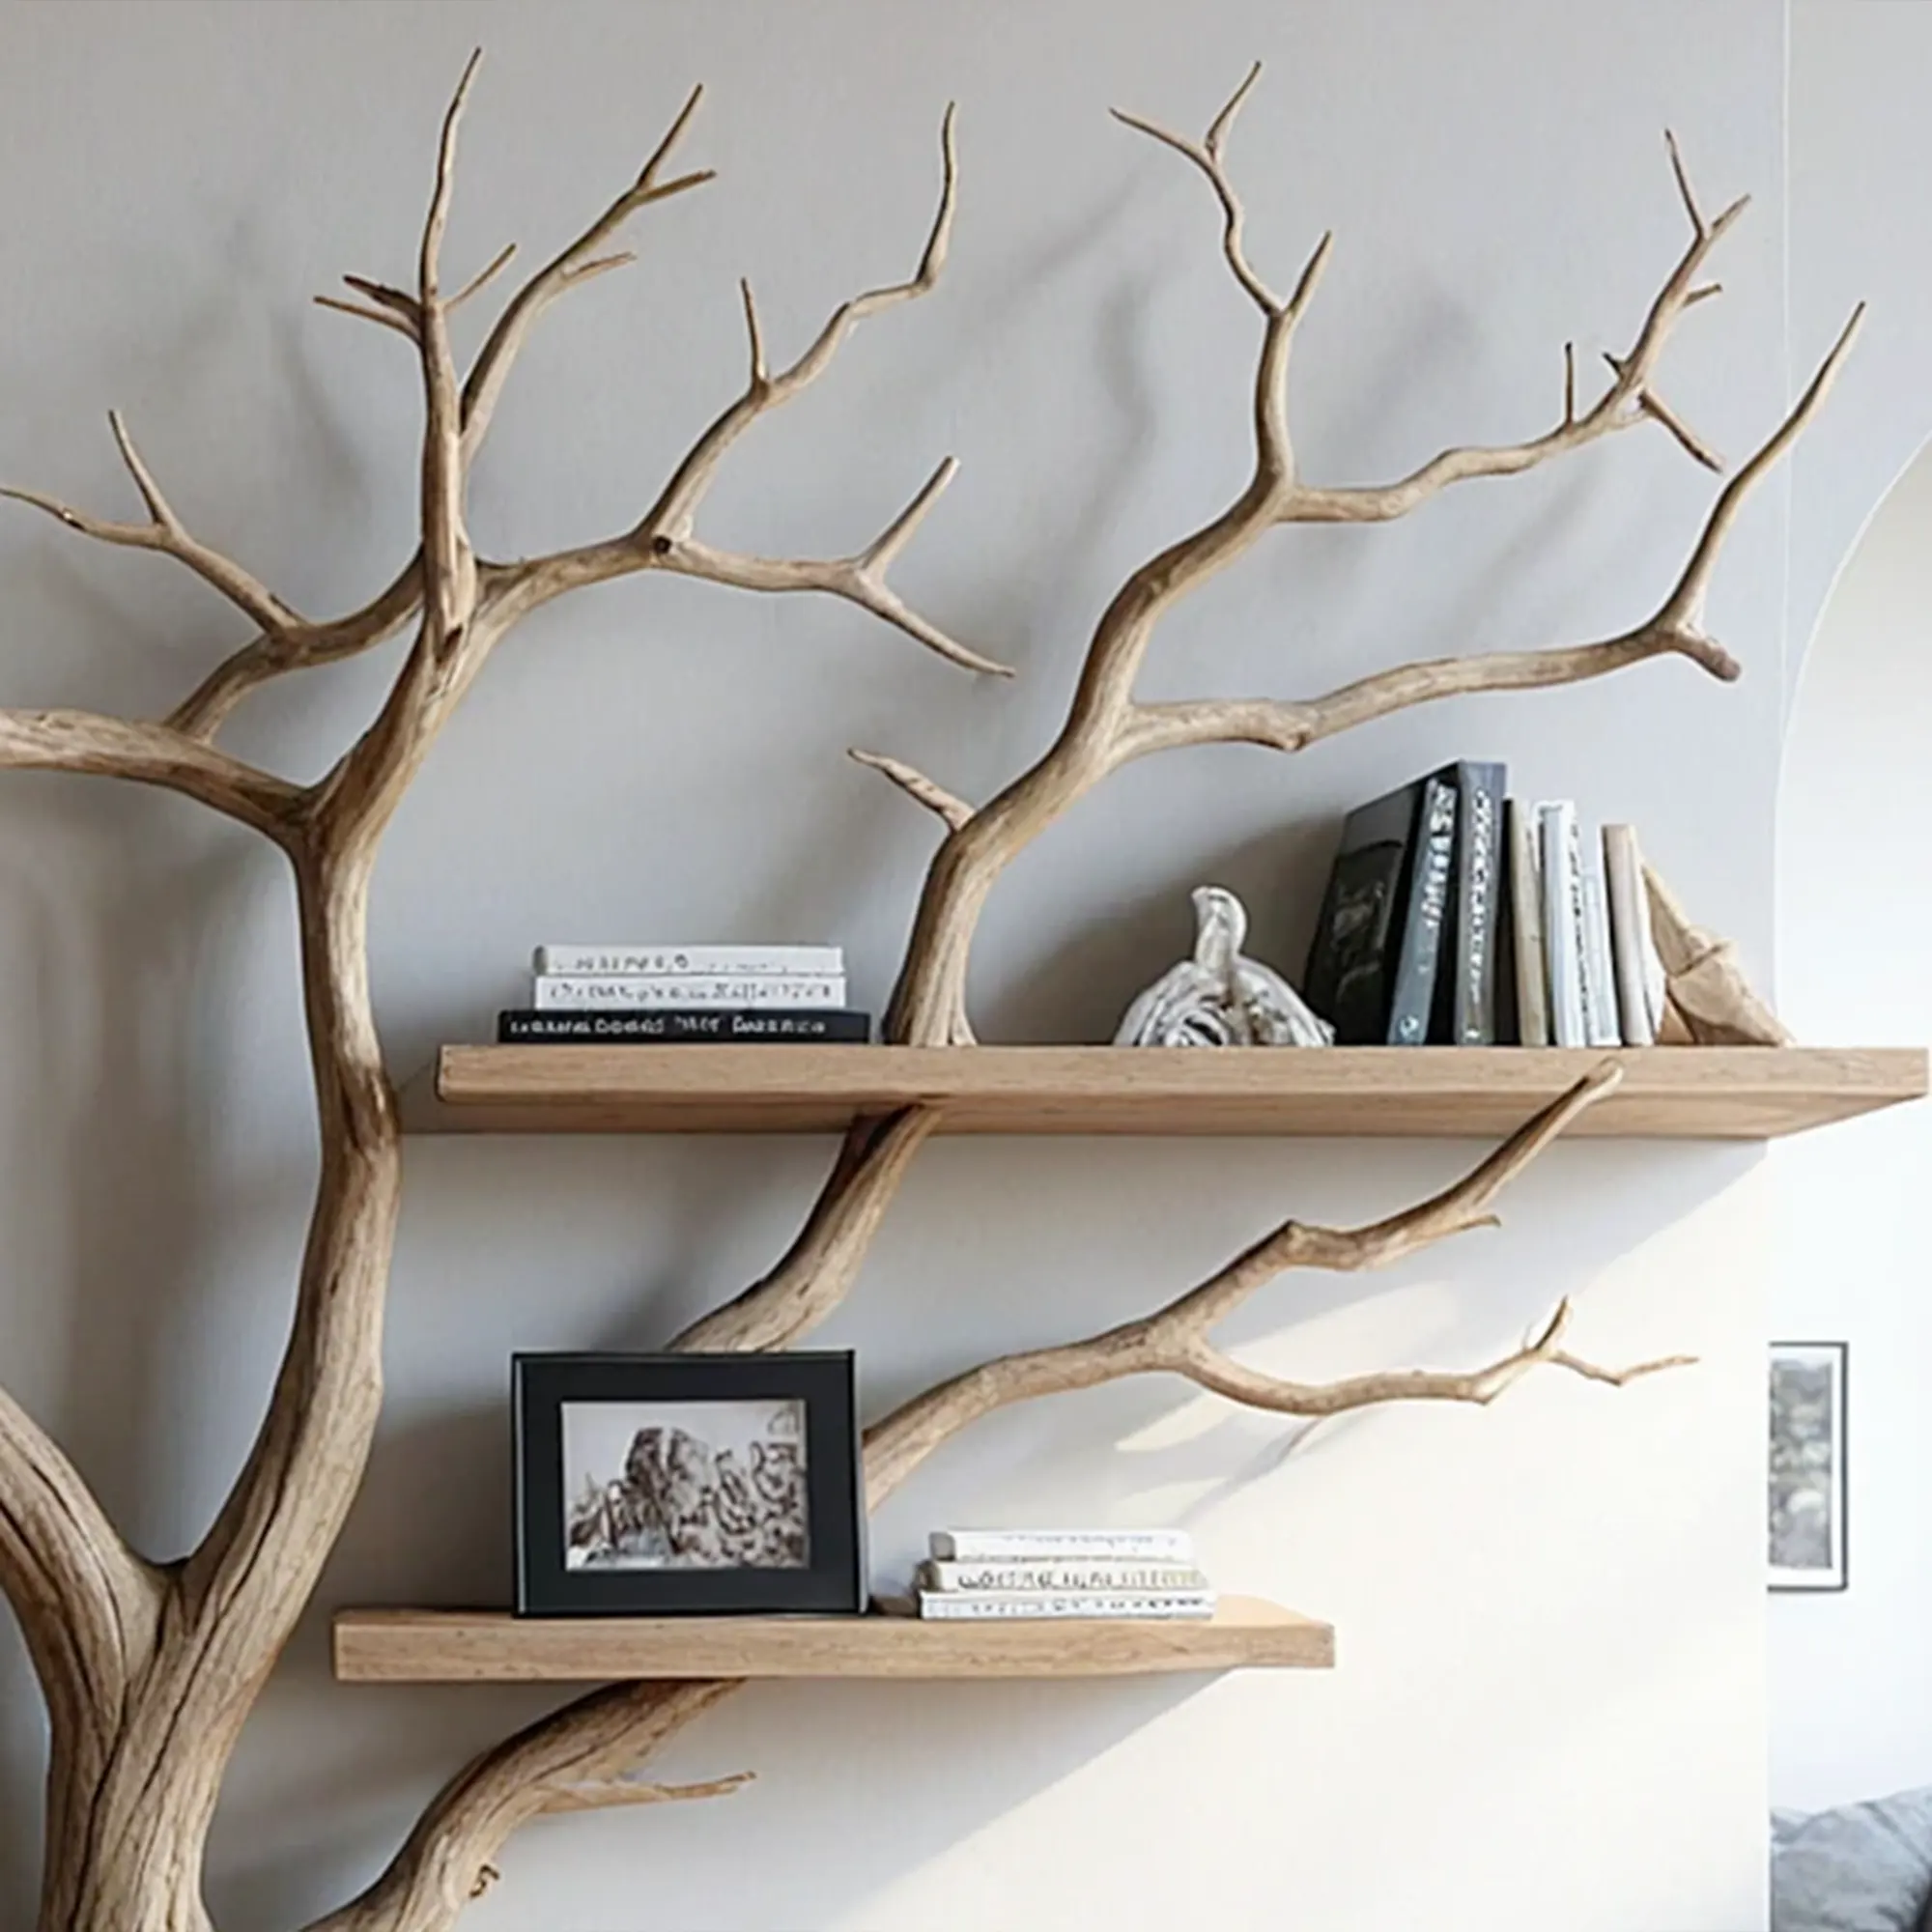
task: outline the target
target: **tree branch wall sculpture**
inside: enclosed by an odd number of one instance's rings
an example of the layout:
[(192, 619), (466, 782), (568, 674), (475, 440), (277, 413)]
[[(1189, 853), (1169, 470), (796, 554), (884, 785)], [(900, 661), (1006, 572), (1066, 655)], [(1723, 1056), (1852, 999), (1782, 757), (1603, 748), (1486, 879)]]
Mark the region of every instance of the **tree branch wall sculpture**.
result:
[[(72, 711), (0, 711), (0, 767), (93, 773), (178, 790), (264, 834), (294, 872), (322, 1166), (289, 1336), (266, 1419), (225, 1503), (187, 1557), (157, 1566), (131, 1549), (54, 1442), (0, 1394), (0, 1584), (21, 1623), (49, 1711), (48, 1825), (40, 1932), (208, 1932), (201, 1866), (213, 1808), (240, 1729), (311, 1594), (355, 1493), (381, 1410), (383, 1316), (400, 1190), (400, 1122), (372, 1014), (365, 950), (369, 880), (382, 835), (430, 748), (502, 637), (531, 611), (578, 587), (653, 570), (764, 592), (814, 591), (845, 600), (965, 670), (1007, 674), (901, 599), (887, 575), (954, 473), (947, 457), (882, 533), (841, 557), (774, 558), (721, 550), (696, 531), (719, 466), (761, 419), (822, 377), (860, 322), (928, 294), (944, 271), (959, 185), (952, 112), (942, 122), (940, 204), (912, 274), (841, 302), (793, 361), (772, 362), (749, 283), (743, 291), (748, 375), (633, 526), (598, 542), (514, 563), (477, 556), (466, 522), (466, 484), (520, 350), (550, 304), (634, 259), (610, 245), (631, 217), (711, 178), (667, 172), (699, 104), (694, 91), (630, 187), (510, 296), (467, 374), (452, 351), (448, 317), (508, 269), (511, 248), (445, 296), (442, 253), (472, 58), (444, 119), (412, 287), (346, 277), (355, 299), (319, 298), (407, 340), (424, 391), (418, 546), (395, 580), (347, 616), (315, 621), (185, 526), (117, 415), (110, 425), (147, 519), (112, 523), (25, 489), (6, 492), (94, 540), (173, 557), (247, 616), (255, 633), (160, 722)], [(1658, 425), (1702, 464), (1716, 459), (1658, 389), (1661, 356), (1682, 313), (1717, 292), (1704, 268), (1745, 203), (1707, 218), (1670, 147), (1691, 235), (1597, 400), (1581, 405), (1570, 351), (1556, 425), (1521, 444), (1449, 448), (1385, 486), (1336, 488), (1304, 481), (1293, 446), (1286, 383), (1291, 350), (1331, 250), (1324, 236), (1285, 297), (1250, 262), (1226, 146), (1253, 72), (1198, 142), (1122, 115), (1200, 171), (1218, 203), (1228, 270), (1261, 316), (1251, 479), (1225, 511), (1135, 569), (1098, 620), (1062, 733), (1037, 762), (978, 810), (894, 756), (854, 753), (943, 821), (887, 1024), (895, 1040), (968, 1044), (967, 964), (980, 908), (1008, 863), (1112, 771), (1159, 750), (1236, 741), (1293, 751), (1388, 712), (1457, 694), (1572, 683), (1670, 654), (1729, 679), (1738, 667), (1704, 628), (1704, 604), (1720, 547), (1748, 493), (1817, 411), (1857, 329), (1856, 314), (1787, 418), (1719, 494), (1676, 582), (1631, 630), (1598, 642), (1399, 666), (1312, 698), (1144, 702), (1135, 684), (1162, 616), (1282, 524), (1392, 521), (1463, 480), (1519, 474), (1641, 423)], [(1605, 1369), (1563, 1349), (1567, 1306), (1519, 1349), (1474, 1372), (1389, 1372), (1322, 1386), (1283, 1381), (1244, 1367), (1209, 1340), (1221, 1320), (1287, 1269), (1369, 1269), (1487, 1221), (1495, 1194), (1618, 1077), (1605, 1066), (1438, 1197), (1362, 1229), (1331, 1230), (1293, 1221), (1148, 1316), (1085, 1339), (965, 1369), (873, 1425), (865, 1456), (872, 1496), (889, 1493), (952, 1435), (999, 1406), (1134, 1374), (1168, 1373), (1257, 1408), (1315, 1416), (1394, 1400), (1489, 1401), (1538, 1365), (1618, 1383), (1679, 1359)], [(657, 1747), (736, 1687), (620, 1685), (571, 1703), (476, 1760), (438, 1797), (377, 1883), (313, 1932), (442, 1932), (494, 1873), (494, 1860), (517, 1827), (546, 1812), (722, 1794), (737, 1780), (670, 1788), (633, 1776)], [(840, 1304), (936, 1116), (917, 1107), (851, 1130), (795, 1243), (769, 1274), (677, 1338), (683, 1349), (771, 1350), (800, 1339)], [(240, 704), (270, 680), (354, 656), (408, 629), (412, 642), (372, 723), (320, 780), (300, 785), (230, 755), (215, 740)]]

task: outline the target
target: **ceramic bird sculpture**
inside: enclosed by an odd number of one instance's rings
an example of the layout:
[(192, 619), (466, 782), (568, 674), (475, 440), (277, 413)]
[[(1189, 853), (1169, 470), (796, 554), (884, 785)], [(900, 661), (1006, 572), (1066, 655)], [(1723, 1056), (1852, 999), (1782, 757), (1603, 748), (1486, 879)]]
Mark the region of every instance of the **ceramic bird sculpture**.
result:
[(1115, 1038), (1115, 1044), (1161, 1046), (1321, 1046), (1333, 1044), (1333, 1028), (1315, 1014), (1280, 975), (1239, 952), (1247, 930), (1247, 913), (1236, 895), (1219, 887), (1200, 887), (1192, 893), (1198, 928), (1193, 957), (1178, 965), (1140, 994), (1129, 1007)]

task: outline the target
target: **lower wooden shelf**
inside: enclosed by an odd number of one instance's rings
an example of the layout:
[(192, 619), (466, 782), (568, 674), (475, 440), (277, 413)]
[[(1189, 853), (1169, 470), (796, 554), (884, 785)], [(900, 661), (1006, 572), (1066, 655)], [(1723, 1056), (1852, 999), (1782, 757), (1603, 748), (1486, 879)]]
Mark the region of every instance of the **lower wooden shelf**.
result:
[(854, 1617), (691, 1616), (627, 1619), (519, 1619), (496, 1610), (345, 1609), (333, 1621), (333, 1670), (339, 1681), (367, 1683), (600, 1682), (651, 1679), (831, 1678), (936, 1679), (1056, 1678), (1220, 1671), (1238, 1668), (1330, 1668), (1335, 1661), (1333, 1628), (1258, 1598), (1224, 1596), (1213, 1619), (1203, 1621), (1053, 1620), (994, 1622), (935, 1622), (877, 1614)]

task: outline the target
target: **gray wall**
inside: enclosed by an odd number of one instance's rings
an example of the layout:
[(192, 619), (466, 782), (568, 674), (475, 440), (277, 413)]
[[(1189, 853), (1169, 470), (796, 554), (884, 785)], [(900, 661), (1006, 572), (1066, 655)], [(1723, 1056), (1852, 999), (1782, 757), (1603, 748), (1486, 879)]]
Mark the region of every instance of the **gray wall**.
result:
[[(308, 610), (349, 607), (407, 553), (417, 399), (402, 345), (305, 304), (341, 270), (405, 273), (440, 104), (472, 40), (492, 55), (468, 128), (451, 264), (479, 264), (511, 237), (538, 259), (628, 178), (695, 76), (714, 87), (690, 153), (724, 178), (639, 224), (644, 265), (572, 300), (528, 353), (474, 487), (478, 542), (517, 554), (621, 527), (742, 373), (733, 277), (751, 271), (781, 354), (848, 292), (909, 268), (930, 213), (940, 106), (960, 99), (965, 185), (953, 264), (938, 296), (868, 327), (819, 389), (735, 452), (706, 527), (740, 546), (843, 548), (875, 529), (947, 448), (965, 468), (901, 572), (923, 606), (1024, 670), (1018, 686), (977, 686), (845, 609), (635, 582), (547, 611), (501, 653), (395, 825), (377, 886), (375, 983), (396, 1068), (486, 1029), (538, 938), (839, 938), (867, 1001), (882, 1000), (932, 831), (840, 753), (869, 744), (982, 796), (1051, 734), (1092, 620), (1124, 572), (1239, 487), (1255, 321), (1220, 270), (1203, 185), (1105, 117), (1116, 101), (1198, 128), (1255, 54), (1270, 64), (1235, 144), (1258, 258), (1284, 279), (1327, 224), (1341, 246), (1300, 348), (1294, 409), (1309, 472), (1347, 481), (1394, 473), (1445, 440), (1532, 434), (1558, 405), (1562, 342), (1621, 347), (1685, 238), (1657, 130), (1681, 130), (1708, 199), (1759, 198), (1669, 364), (1668, 394), (1724, 449), (1747, 448), (1783, 400), (1782, 10), (1771, 0), (1533, 9), (1510, 3), (895, 6), (41, 6), (0, 4), (0, 471), (107, 507), (126, 501), (99, 412), (122, 406), (184, 512)], [(1333, 1430), (1289, 1460), (1282, 1427), (1164, 1387), (1122, 1387), (995, 1421), (951, 1451), (883, 1514), (876, 1553), (888, 1574), (946, 1519), (1185, 1520), (1218, 1577), (1338, 1621), (1337, 1674), (1164, 1685), (760, 1688), (675, 1747), (668, 1775), (761, 1771), (731, 1802), (541, 1827), (514, 1846), (479, 1927), (963, 1928), (1027, 1900), (1038, 1925), (1308, 1925), (1735, 1932), (1761, 1910), (1761, 1204), (1746, 1151), (1636, 1145), (1560, 1149), (1516, 1192), (1509, 1229), (1368, 1283), (1287, 1284), (1233, 1333), (1258, 1362), (1317, 1377), (1387, 1362), (1476, 1363), (1585, 1287), (1577, 1345), (1612, 1360), (1690, 1348), (1703, 1365), (1623, 1394), (1547, 1377), (1489, 1412), (1386, 1413)], [(0, 782), (0, 991), (15, 1018), (0, 1077), (0, 1363), (149, 1548), (191, 1541), (246, 1447), (280, 1342), (313, 1169), (285, 885), (271, 858), (178, 803), (24, 775)], [(297, 1924), (372, 1871), (441, 1776), (546, 1700), (509, 1691), (333, 1690), (323, 1615), (342, 1602), (492, 1600), (506, 1563), (504, 1362), (513, 1347), (645, 1347), (767, 1264), (826, 1157), (810, 1142), (414, 1143), (390, 1327), (391, 1403), (368, 1485), (317, 1606), (249, 1731), (218, 1829), (210, 1895), (225, 1932)], [(988, 1037), (1094, 1039), (1186, 939), (1185, 889), (1212, 877), (1250, 896), (1259, 953), (1294, 966), (1340, 810), (1450, 754), (1507, 756), (1518, 789), (1634, 820), (1690, 905), (1766, 962), (1783, 625), (1781, 495), (1768, 492), (1736, 534), (1712, 614), (1751, 675), (1730, 690), (1668, 664), (1596, 688), (1414, 713), (1293, 761), (1224, 750), (1131, 769), (1013, 868), (985, 923), (975, 997)], [(1283, 1214), (1367, 1216), (1439, 1183), (1478, 1151), (1450, 1145), (981, 1143), (930, 1151), (828, 1343), (860, 1348), (872, 1406), (990, 1350), (1081, 1333), (1173, 1290)], [(1712, 488), (1661, 435), (1640, 432), (1551, 472), (1465, 492), (1398, 529), (1288, 532), (1168, 624), (1148, 691), (1307, 693), (1410, 655), (1601, 636), (1644, 613), (1678, 564)], [(0, 523), (7, 701), (160, 708), (233, 639), (228, 615), (152, 559), (89, 554), (24, 511)], [(237, 749), (314, 773), (370, 711), (385, 664), (280, 688), (241, 721)], [(30, 1910), (41, 1728), (21, 1657), (0, 1636), (0, 1918)]]

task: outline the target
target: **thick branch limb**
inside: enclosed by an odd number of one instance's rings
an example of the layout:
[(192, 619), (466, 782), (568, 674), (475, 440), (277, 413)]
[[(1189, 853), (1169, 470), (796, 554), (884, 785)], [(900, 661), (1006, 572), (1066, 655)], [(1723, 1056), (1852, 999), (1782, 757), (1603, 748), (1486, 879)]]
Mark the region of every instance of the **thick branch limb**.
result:
[(134, 446), (118, 411), (109, 412), (109, 423), (121, 454), (148, 508), (151, 520), (143, 524), (117, 523), (93, 517), (43, 493), (17, 488), (0, 488), (0, 495), (40, 509), (77, 532), (110, 545), (155, 551), (180, 561), (234, 604), (267, 633), (278, 635), (306, 626), (302, 617), (238, 563), (192, 537), (170, 507)]
[(937, 1109), (913, 1107), (883, 1119), (860, 1122), (850, 1130), (807, 1224), (789, 1251), (767, 1276), (684, 1331), (670, 1345), (675, 1350), (751, 1351), (787, 1347), (823, 1320), (844, 1299), (912, 1162), (938, 1122)]
[(131, 1683), (148, 1662), (166, 1586), (164, 1575), (129, 1548), (64, 1453), (4, 1391), (0, 1389), (0, 1593), (13, 1603), (58, 1724), (66, 1729), (110, 1728)]
[(1633, 1376), (1676, 1363), (1645, 1364), (1634, 1371), (1608, 1371), (1562, 1356), (1556, 1346), (1568, 1317), (1565, 1310), (1535, 1342), (1485, 1370), (1466, 1374), (1398, 1372), (1329, 1384), (1287, 1383), (1248, 1370), (1212, 1348), (1209, 1332), (1281, 1273), (1295, 1266), (1347, 1271), (1382, 1267), (1457, 1234), (1494, 1224), (1490, 1208), (1500, 1190), (1534, 1160), (1581, 1112), (1621, 1082), (1621, 1068), (1606, 1060), (1525, 1125), (1462, 1179), (1429, 1200), (1369, 1226), (1344, 1231), (1289, 1220), (1200, 1284), (1150, 1315), (1078, 1342), (999, 1358), (941, 1383), (907, 1403), (867, 1432), (866, 1470), (868, 1500), (881, 1501), (941, 1445), (976, 1419), (1010, 1404), (1148, 1373), (1174, 1373), (1238, 1401), (1286, 1412), (1319, 1415), (1398, 1399), (1486, 1401), (1539, 1362), (1557, 1362), (1603, 1380)]
[(0, 711), (0, 769), (54, 770), (124, 779), (180, 792), (262, 832), (279, 844), (287, 845), (309, 794), (278, 778), (242, 762), (166, 724), (127, 721), (82, 711)]

